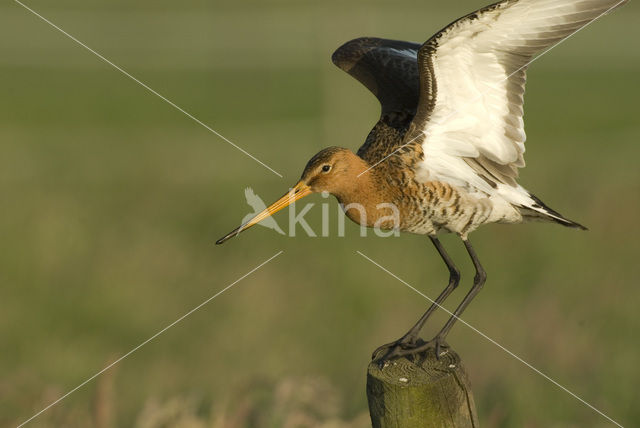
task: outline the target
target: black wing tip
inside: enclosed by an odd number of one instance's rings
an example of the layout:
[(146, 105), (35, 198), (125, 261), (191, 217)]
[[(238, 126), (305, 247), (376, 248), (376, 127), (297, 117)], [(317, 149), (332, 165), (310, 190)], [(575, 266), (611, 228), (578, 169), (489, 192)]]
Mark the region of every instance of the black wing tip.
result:
[(347, 71), (365, 55), (372, 50), (379, 48), (412, 49), (417, 51), (422, 44), (412, 42), (392, 39), (386, 39), (368, 36), (363, 36), (345, 42), (334, 51), (331, 57), (332, 62), (341, 69)]
[(533, 199), (537, 206), (535, 207), (537, 212), (546, 215), (547, 218), (553, 221), (566, 227), (568, 227), (586, 231), (589, 230), (586, 226), (576, 222), (568, 219), (558, 212), (548, 206), (532, 193), (529, 193), (529, 197)]
[(339, 46), (333, 53), (331, 57), (333, 64), (348, 72), (353, 66), (367, 51), (365, 47), (377, 39), (370, 37), (360, 37), (348, 41)]
[(585, 226), (579, 223), (567, 219), (559, 220), (558, 218), (557, 222), (567, 227), (568, 227), (584, 231), (588, 231), (589, 229)]

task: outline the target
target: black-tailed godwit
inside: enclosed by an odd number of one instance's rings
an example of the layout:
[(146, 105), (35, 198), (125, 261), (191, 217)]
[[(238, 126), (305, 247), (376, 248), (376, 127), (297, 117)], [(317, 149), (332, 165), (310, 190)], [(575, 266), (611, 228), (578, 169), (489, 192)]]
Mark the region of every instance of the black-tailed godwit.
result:
[[(396, 227), (404, 231), (428, 236), (449, 269), (450, 282), (412, 329), (400, 339), (382, 347), (373, 355), (382, 361), (396, 356), (412, 354), (434, 347), (437, 355), (451, 327), (485, 283), (486, 274), (468, 238), (469, 232), (486, 223), (519, 223), (532, 220), (548, 221), (579, 229), (583, 226), (562, 216), (516, 182), (519, 168), (524, 167), (525, 137), (523, 119), (523, 100), (526, 67), (540, 54), (627, 0), (504, 0), (478, 10), (451, 23), (422, 44), (375, 38), (359, 38), (348, 42), (336, 50), (332, 57), (333, 62), (358, 80), (376, 96), (381, 104), (381, 117), (356, 154), (346, 148), (328, 147), (309, 159), (298, 183), (286, 194), (262, 212), (218, 241), (222, 243), (306, 195), (329, 191), (343, 206), (362, 207), (346, 209), (346, 215), (356, 223), (385, 228)], [(462, 239), (476, 270), (473, 286), (438, 334), (427, 342), (419, 338), (420, 331), (429, 317), (459, 284), (460, 273), (436, 236), (441, 232), (455, 233)], [(397, 222), (378, 220), (389, 218), (389, 203), (396, 207), (400, 215)]]

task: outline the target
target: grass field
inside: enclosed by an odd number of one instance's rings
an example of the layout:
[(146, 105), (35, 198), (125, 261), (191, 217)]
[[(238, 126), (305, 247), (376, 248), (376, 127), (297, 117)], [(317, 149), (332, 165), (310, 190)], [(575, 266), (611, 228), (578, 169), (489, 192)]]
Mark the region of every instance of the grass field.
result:
[[(358, 148), (379, 113), (375, 98), (330, 62), (330, 53), (345, 40), (364, 35), (423, 41), (449, 21), (485, 4), (477, 1), (328, 2), (272, 1), (57, 1), (29, 0), (28, 5), (282, 174), (278, 177), (13, 2), (0, 5), (0, 413), (0, 425), (14, 427), (282, 249), (284, 253), (25, 426), (250, 427), (366, 427), (365, 371), (372, 349), (401, 335), (424, 310), (429, 302), (355, 253), (363, 252), (432, 298), (444, 287), (448, 274), (426, 237), (403, 235), (398, 238), (358, 237), (359, 228), (347, 221), (347, 237), (310, 238), (301, 229), (294, 239), (259, 227), (221, 247), (212, 244), (250, 212), (242, 192), (249, 185), (268, 203), (294, 184), (308, 158), (325, 145)], [(471, 237), (490, 277), (464, 319), (626, 427), (640, 425), (640, 408), (636, 405), (640, 358), (638, 304), (640, 300), (640, 167), (639, 74), (640, 6), (633, 2), (575, 35), (531, 66), (526, 94), (527, 166), (521, 173), (521, 183), (554, 208), (591, 228), (587, 233), (544, 224), (484, 227)], [(448, 339), (466, 363), (483, 427), (605, 427), (613, 424), (461, 324)], [(473, 273), (462, 246), (453, 236), (442, 240), (462, 269), (466, 282), (445, 305), (452, 310), (465, 293)], [(321, 212), (318, 206), (306, 218), (318, 232)], [(331, 199), (332, 227), (338, 222), (337, 204)], [(443, 315), (431, 324), (434, 331), (444, 319)], [(275, 218), (284, 225), (287, 214)]]

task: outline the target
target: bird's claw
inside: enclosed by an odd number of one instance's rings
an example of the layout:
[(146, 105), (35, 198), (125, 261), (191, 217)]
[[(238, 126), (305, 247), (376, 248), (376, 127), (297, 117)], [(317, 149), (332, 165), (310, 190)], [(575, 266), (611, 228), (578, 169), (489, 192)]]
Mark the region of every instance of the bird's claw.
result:
[(405, 337), (397, 340), (383, 345), (374, 350), (372, 354), (372, 360), (376, 360), (380, 355), (386, 356), (396, 352), (398, 350), (405, 350), (414, 348), (420, 345), (425, 342), (417, 338), (417, 342), (415, 339), (409, 339)]
[(414, 356), (414, 363), (418, 360), (418, 356), (424, 355), (428, 350), (433, 349), (435, 356), (438, 361), (447, 351), (442, 348), (448, 348), (448, 345), (441, 337), (437, 336), (431, 340), (426, 342), (419, 339), (414, 342), (403, 342), (402, 339), (382, 346), (373, 351), (372, 360), (376, 362), (381, 370), (393, 359), (401, 357)]

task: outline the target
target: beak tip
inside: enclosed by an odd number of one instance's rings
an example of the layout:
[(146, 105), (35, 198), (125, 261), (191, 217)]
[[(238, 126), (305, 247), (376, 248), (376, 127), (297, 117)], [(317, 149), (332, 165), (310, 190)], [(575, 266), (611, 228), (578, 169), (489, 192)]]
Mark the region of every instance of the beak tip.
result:
[(218, 245), (222, 244), (228, 240), (236, 236), (243, 230), (241, 226), (223, 237), (219, 239), (214, 243), (217, 245)]
[(227, 241), (229, 238), (233, 236), (234, 235), (228, 235), (218, 239), (215, 243), (215, 245), (220, 245)]

